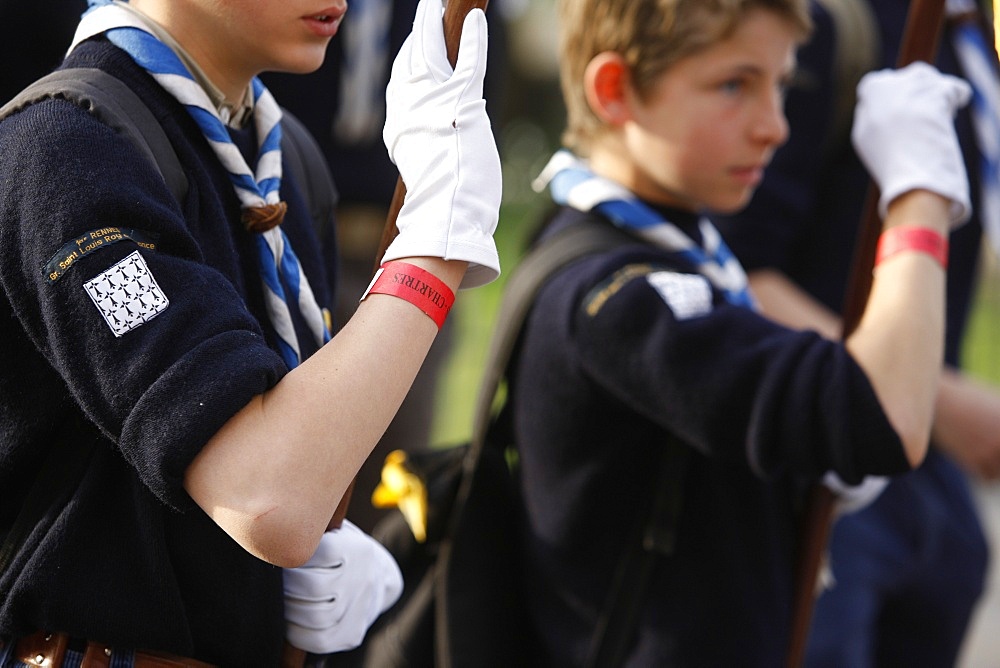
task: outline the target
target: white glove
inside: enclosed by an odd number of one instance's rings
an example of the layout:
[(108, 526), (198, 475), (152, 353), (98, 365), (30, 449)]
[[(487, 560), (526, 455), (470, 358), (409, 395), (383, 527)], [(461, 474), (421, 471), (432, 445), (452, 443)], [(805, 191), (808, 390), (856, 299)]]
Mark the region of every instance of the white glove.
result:
[(447, 58), (443, 28), (441, 0), (421, 0), (417, 7), (413, 30), (402, 46), (394, 62), (387, 90), (387, 115), (383, 136), (389, 155), (397, 167), (407, 189), (406, 199), (397, 219), (398, 236), (387, 249), (383, 260), (420, 256), (469, 261), (470, 265), (460, 288), (476, 287), (494, 280), (500, 273), (498, 253), (492, 236), (498, 221), (502, 187), (500, 161), (483, 98), (483, 81), (486, 69), (487, 29), (485, 14), (479, 9), (471, 10), (464, 22), (456, 67), (453, 71)]
[(383, 546), (352, 523), (344, 519), (341, 528), (325, 533), (313, 557), (302, 567), (284, 570), (286, 638), (294, 646), (312, 653), (321, 654), (350, 650), (360, 645), (368, 629), (378, 616), (394, 604), (402, 592), (403, 582), (398, 565)]
[(837, 497), (834, 507), (835, 513), (839, 516), (859, 511), (873, 503), (881, 494), (889, 483), (889, 478), (881, 476), (865, 476), (859, 485), (847, 485), (835, 472), (829, 471), (823, 478), (824, 485), (832, 491), (836, 493)]
[(884, 218), (890, 201), (912, 189), (926, 189), (952, 200), (951, 213), (952, 226), (956, 227), (967, 221), (971, 212), (968, 180), (954, 126), (955, 112), (969, 102), (972, 90), (965, 81), (939, 72), (928, 63), (916, 62), (898, 70), (883, 70), (865, 75), (858, 85), (852, 140), (857, 153), (880, 188), (879, 212)]

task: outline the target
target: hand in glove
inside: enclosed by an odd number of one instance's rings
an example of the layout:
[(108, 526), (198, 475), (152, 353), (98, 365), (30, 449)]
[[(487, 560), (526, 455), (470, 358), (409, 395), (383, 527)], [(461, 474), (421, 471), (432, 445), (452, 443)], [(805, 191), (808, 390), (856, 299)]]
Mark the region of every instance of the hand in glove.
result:
[(942, 74), (926, 63), (917, 62), (897, 70), (884, 70), (864, 75), (858, 86), (858, 101), (855, 111), (852, 139), (855, 149), (880, 189), (879, 211), (884, 219), (890, 201), (912, 189), (925, 189), (950, 199), (952, 227), (956, 227), (967, 221), (971, 211), (968, 180), (954, 126), (955, 112), (969, 101), (972, 91), (967, 83), (955, 77)]
[(471, 10), (464, 22), (455, 71), (447, 59), (440, 0), (421, 0), (417, 7), (413, 30), (402, 46), (394, 62), (387, 90), (387, 114), (383, 137), (391, 159), (396, 165), (408, 192), (396, 222), (400, 233), (385, 252), (384, 261), (417, 256), (430, 256), (470, 262), (461, 287), (468, 288), (488, 283), (500, 275), (499, 259), (492, 235), (497, 225), (501, 195), (501, 166), (483, 97), (483, 82), (486, 69), (487, 29), (485, 14), (479, 9)]
[(325, 533), (313, 557), (302, 567), (284, 570), (286, 638), (294, 646), (312, 653), (321, 654), (350, 650), (360, 645), (368, 629), (379, 615), (393, 605), (402, 592), (402, 575), (393, 558), (383, 546), (345, 519), (341, 528)]

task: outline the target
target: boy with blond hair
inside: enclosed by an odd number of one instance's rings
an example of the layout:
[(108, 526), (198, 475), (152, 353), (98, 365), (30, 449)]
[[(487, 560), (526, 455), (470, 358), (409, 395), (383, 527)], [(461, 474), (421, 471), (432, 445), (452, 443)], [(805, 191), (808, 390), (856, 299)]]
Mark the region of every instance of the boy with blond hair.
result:
[[(872, 74), (860, 84), (854, 140), (881, 191), (882, 241), (871, 296), (860, 327), (843, 343), (783, 327), (758, 315), (742, 269), (704, 213), (737, 211), (748, 202), (774, 151), (787, 137), (782, 94), (795, 69), (795, 51), (811, 31), (806, 3), (796, 0), (562, 0), (562, 80), (568, 115), (565, 149), (554, 156), (537, 184), (548, 187), (558, 208), (541, 235), (548, 240), (577, 225), (614, 227), (631, 237), (625, 244), (567, 265), (540, 290), (527, 322), (510, 380), (525, 518), (523, 588), (546, 665), (581, 665), (596, 659), (612, 598), (629, 596), (638, 612), (612, 665), (781, 665), (788, 645), (798, 524), (804, 489), (822, 477), (853, 490), (869, 476), (902, 473), (919, 463), (926, 453), (937, 372), (942, 358), (946, 234), (969, 215), (966, 178), (952, 123), (955, 110), (969, 99), (966, 85), (923, 64)], [(674, 540), (651, 540), (658, 551), (648, 577), (616, 594), (616, 579), (629, 580), (629, 562), (658, 489), (667, 484), (672, 517), (660, 525)]]

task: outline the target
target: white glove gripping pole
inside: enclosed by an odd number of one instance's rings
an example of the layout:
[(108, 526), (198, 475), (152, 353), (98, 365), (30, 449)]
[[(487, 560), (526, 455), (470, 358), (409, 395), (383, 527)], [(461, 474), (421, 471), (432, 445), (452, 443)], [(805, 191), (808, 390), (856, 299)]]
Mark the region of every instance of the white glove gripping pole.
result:
[(867, 74), (860, 80), (852, 137), (856, 151), (880, 189), (879, 212), (884, 219), (889, 202), (906, 192), (919, 188), (934, 192), (952, 201), (951, 216), (953, 228), (967, 221), (971, 212), (968, 181), (954, 126), (955, 112), (970, 101), (971, 89), (966, 82), (956, 77), (939, 73), (935, 68), (925, 62), (915, 62), (899, 70), (884, 70)]
[(449, 63), (442, 28), (442, 11), (439, 0), (421, 0), (417, 8), (414, 28), (395, 59), (387, 91), (387, 118), (383, 133), (385, 145), (406, 187), (406, 197), (396, 222), (399, 234), (386, 251), (383, 261), (419, 256), (431, 256), (471, 263), (460, 288), (476, 287), (494, 280), (500, 273), (499, 259), (492, 235), (498, 222), (502, 185), (500, 162), (483, 96), (488, 36), (484, 11), (473, 8), (464, 20), (457, 62), (454, 71)]

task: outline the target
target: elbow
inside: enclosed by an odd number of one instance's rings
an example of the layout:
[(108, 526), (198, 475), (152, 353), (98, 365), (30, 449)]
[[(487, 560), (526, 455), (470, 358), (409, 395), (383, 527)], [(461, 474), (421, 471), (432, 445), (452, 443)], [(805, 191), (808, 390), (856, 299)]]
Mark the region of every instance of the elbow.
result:
[(901, 442), (906, 457), (911, 467), (916, 468), (924, 461), (929, 449), (934, 419), (934, 406), (936, 391), (933, 387), (922, 393), (908, 388), (899, 387), (892, 392), (882, 392), (881, 401), (885, 417)]
[(929, 449), (929, 437), (919, 438), (914, 438), (903, 438), (903, 445), (905, 453), (911, 469), (915, 469), (923, 463)]
[(290, 517), (277, 508), (251, 517), (237, 518), (217, 514), (213, 518), (241, 547), (254, 556), (270, 564), (284, 568), (293, 568), (301, 566), (313, 556), (325, 528), (300, 517)]
[(251, 553), (270, 564), (284, 568), (297, 568), (306, 563), (314, 554), (318, 546), (322, 531), (314, 532), (310, 531), (294, 532), (286, 530), (278, 533), (270, 532), (264, 536), (259, 536)]
[(291, 550), (285, 549), (280, 552), (276, 552), (271, 556), (267, 558), (261, 557), (266, 562), (281, 568), (297, 568), (309, 561), (315, 551), (315, 546), (308, 550)]
[(910, 420), (895, 420), (893, 426), (902, 444), (905, 455), (912, 469), (917, 468), (924, 460), (929, 450), (931, 431), (931, 425), (929, 420), (920, 417)]
[(266, 562), (281, 567), (297, 567), (311, 558), (328, 524), (333, 511), (324, 512), (320, 509), (328, 506), (328, 499), (318, 498), (297, 487), (290, 490), (288, 485), (238, 484), (251, 476), (237, 479), (237, 484), (228, 484), (230, 480), (195, 475), (202, 470), (190, 466), (184, 483), (191, 497), (222, 531), (249, 553)]

